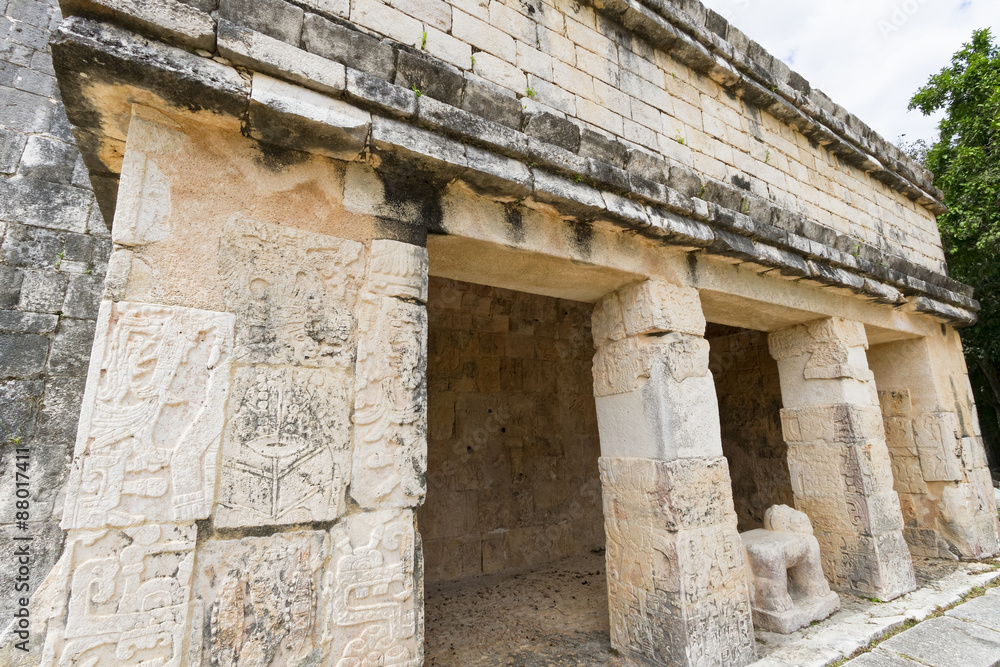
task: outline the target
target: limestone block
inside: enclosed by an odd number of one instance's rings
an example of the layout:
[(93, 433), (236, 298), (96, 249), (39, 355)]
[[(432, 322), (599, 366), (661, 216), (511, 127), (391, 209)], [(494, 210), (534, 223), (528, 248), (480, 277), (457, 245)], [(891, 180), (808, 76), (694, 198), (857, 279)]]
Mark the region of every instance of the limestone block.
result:
[[(169, 236), (172, 201), (170, 180), (153, 159), (137, 148), (130, 146), (124, 158), (112, 233), (114, 244), (121, 246), (137, 246), (164, 240)], [(175, 132), (157, 123), (148, 123), (141, 119), (134, 119), (135, 128), (129, 130), (137, 134), (144, 129), (154, 147), (161, 149), (179, 139)]]
[(668, 377), (673, 381), (679, 383), (691, 378), (703, 378), (709, 375), (710, 344), (705, 339), (681, 333), (672, 333), (658, 337), (632, 337), (609, 343), (598, 348), (594, 358), (593, 372), (596, 396), (605, 396), (634, 391), (641, 388), (658, 366), (664, 366)]
[(346, 371), (338, 369), (281, 368), (259, 365), (236, 368), (223, 448), (223, 462), (215, 524), (219, 527), (232, 527), (299, 523), (336, 520), (343, 512), (351, 462), (351, 431), (350, 414), (353, 380)]
[(676, 462), (602, 458), (600, 462), (603, 485), (612, 645), (625, 655), (648, 663), (678, 665), (745, 665), (755, 660), (746, 561), (736, 525), (725, 459)]
[(334, 664), (340, 667), (365, 667), (369, 665), (390, 665), (402, 667), (419, 667), (423, 661), (423, 568), (419, 537), (415, 530), (413, 511), (407, 510), (381, 510), (350, 515), (332, 530), (333, 555), (323, 580), (323, 594), (329, 605), (323, 624), (324, 664)]
[(883, 413), (886, 418), (895, 417), (912, 417), (912, 399), (910, 389), (893, 389), (891, 390), (881, 390), (878, 392), (880, 405)]
[(839, 596), (831, 591), (823, 573), (819, 541), (813, 536), (809, 516), (783, 505), (770, 507), (765, 514), (765, 529), (758, 529), (741, 534), (754, 580), (752, 603), (754, 625), (760, 629), (787, 634), (829, 616), (840, 607)]
[(595, 345), (599, 346), (629, 336), (663, 332), (679, 332), (703, 337), (706, 324), (697, 290), (678, 286), (658, 280), (649, 280), (623, 288), (607, 296), (595, 307), (592, 324)]
[(881, 412), (878, 407), (872, 406), (841, 403), (837, 404), (786, 409), (781, 409), (782, 429), (785, 440), (790, 444), (854, 444), (866, 442), (873, 438), (881, 438), (884, 430)]
[(218, 30), (218, 48), (221, 55), (234, 63), (261, 72), (286, 79), (331, 95), (341, 95), (346, 87), (346, 70), (343, 65), (291, 45), (285, 42), (220, 18)]
[(237, 314), (234, 358), (242, 363), (350, 369), (353, 365), (356, 345), (355, 310), (364, 272), (364, 246), (356, 242), (271, 224), (232, 220), (225, 227), (220, 255), (220, 272), (225, 280), (224, 299), (228, 310)]
[(101, 667), (128, 664), (179, 666), (185, 663), (184, 649), (190, 629), (190, 596), (195, 557), (194, 552), (196, 529), (193, 524), (170, 525), (147, 524), (118, 530), (71, 531), (65, 552), (46, 585), (54, 596), (41, 664), (83, 664)]
[(278, 533), (265, 537), (249, 537), (238, 540), (209, 541), (198, 551), (198, 571), (196, 577), (196, 607), (200, 612), (201, 626), (195, 629), (191, 654), (199, 659), (191, 663), (229, 667), (246, 664), (296, 667), (317, 664), (322, 656), (321, 638), (324, 609), (321, 603), (322, 583), (322, 566), (329, 556), (329, 536), (324, 531)]
[(735, 517), (731, 510), (732, 496), (728, 462), (723, 458), (698, 458), (669, 461), (634, 458), (616, 458), (602, 457), (599, 461), (602, 483), (605, 489), (613, 489), (615, 493), (628, 493), (629, 517), (636, 520), (660, 523), (664, 529), (671, 531), (735, 524)]
[[(372, 122), (371, 114), (341, 100), (258, 73), (254, 75), (248, 120), (249, 135), (265, 142), (343, 160), (355, 160), (365, 148)], [(305, 58), (315, 57), (303, 51)], [(339, 66), (331, 62), (331, 67)]]
[(917, 417), (913, 423), (915, 442), (920, 459), (924, 481), (959, 481), (963, 479), (961, 459), (962, 448), (957, 415), (951, 412), (938, 412)]
[(837, 318), (826, 318), (811, 324), (797, 326), (775, 332), (769, 335), (769, 347), (771, 355), (777, 360), (804, 355), (817, 356), (816, 367), (824, 365), (833, 365), (847, 361), (846, 353), (843, 348), (860, 347), (867, 349), (868, 345), (867, 337), (863, 323)]
[(710, 376), (690, 378), (676, 383), (669, 375), (665, 365), (657, 363), (652, 368), (649, 379), (641, 389), (627, 393), (596, 397), (596, 401), (602, 456), (670, 460), (687, 457), (716, 457), (722, 455), (721, 433), (715, 384)]
[(415, 507), (421, 503), (426, 490), (427, 432), (427, 395), (426, 384), (427, 346), (427, 308), (412, 300), (427, 298), (426, 249), (392, 241), (373, 242), (371, 268), (359, 315), (361, 335), (358, 347), (354, 420), (355, 442), (351, 489), (351, 497), (364, 508)]
[(116, 22), (126, 27), (132, 27), (144, 32), (150, 32), (180, 45), (198, 49), (213, 50), (215, 45), (215, 25), (210, 15), (178, 0), (167, 0), (155, 3), (143, 2), (139, 0), (69, 0), (60, 6), (64, 15), (81, 14), (91, 16), (113, 17)]
[(121, 302), (102, 303), (80, 421), (63, 522), (64, 529), (132, 526), (145, 522), (187, 521), (207, 518), (211, 510), (216, 482), (217, 454), (223, 430), (224, 407), (229, 390), (234, 318), (228, 314), (184, 308)]
[(876, 536), (852, 534), (822, 533), (817, 530), (816, 536), (820, 543), (826, 577), (834, 589), (867, 597), (876, 597), (881, 600), (889, 600), (916, 589), (916, 581), (909, 550), (900, 530)]

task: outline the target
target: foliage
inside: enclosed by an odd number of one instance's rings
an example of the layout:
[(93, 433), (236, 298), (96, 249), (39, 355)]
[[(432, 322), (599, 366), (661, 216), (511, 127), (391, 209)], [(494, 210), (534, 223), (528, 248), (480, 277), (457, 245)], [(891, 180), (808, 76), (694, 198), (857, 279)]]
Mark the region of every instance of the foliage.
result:
[(962, 332), (969, 363), (982, 380), (978, 385), (981, 402), (992, 404), (1000, 417), (1000, 264), (1000, 111), (1000, 50), (988, 28), (974, 32), (972, 39), (952, 57), (951, 64), (930, 78), (911, 100), (910, 107), (928, 115), (942, 110), (945, 116), (939, 125), (940, 138), (926, 153), (926, 166), (936, 174), (935, 184), (944, 191), (949, 212), (939, 217), (938, 221), (952, 276), (973, 286), (982, 305), (979, 324)]

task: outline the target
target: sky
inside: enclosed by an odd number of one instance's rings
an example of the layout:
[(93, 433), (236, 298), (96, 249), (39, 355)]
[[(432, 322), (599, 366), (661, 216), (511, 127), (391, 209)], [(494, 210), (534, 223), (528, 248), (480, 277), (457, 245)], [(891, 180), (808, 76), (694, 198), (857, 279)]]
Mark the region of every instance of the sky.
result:
[(1000, 37), (1000, 0), (701, 0), (781, 60), (893, 143), (904, 133), (906, 142), (923, 139), (933, 142), (937, 137), (937, 117), (923, 117), (919, 111), (907, 111), (910, 98), (930, 77), (948, 64), (954, 52), (971, 39), (974, 30), (991, 26), (995, 38)]

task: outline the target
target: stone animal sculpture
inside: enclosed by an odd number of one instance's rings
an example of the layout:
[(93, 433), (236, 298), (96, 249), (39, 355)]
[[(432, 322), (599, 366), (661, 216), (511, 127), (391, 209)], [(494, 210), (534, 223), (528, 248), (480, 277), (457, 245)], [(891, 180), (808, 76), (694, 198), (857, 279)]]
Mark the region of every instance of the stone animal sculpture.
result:
[(764, 527), (741, 534), (752, 573), (751, 602), (754, 627), (763, 630), (788, 634), (813, 622), (827, 618), (840, 607), (839, 595), (831, 591), (822, 569), (820, 548), (808, 516), (785, 505), (774, 505), (765, 512)]

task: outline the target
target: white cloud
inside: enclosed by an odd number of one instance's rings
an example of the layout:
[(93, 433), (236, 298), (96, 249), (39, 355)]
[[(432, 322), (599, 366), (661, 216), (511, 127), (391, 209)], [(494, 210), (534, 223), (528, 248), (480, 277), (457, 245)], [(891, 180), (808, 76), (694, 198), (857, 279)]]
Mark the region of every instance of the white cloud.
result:
[(908, 139), (937, 139), (936, 118), (925, 118), (917, 111), (906, 111), (911, 96), (935, 73), (948, 64), (953, 53), (970, 40), (973, 30), (992, 26), (994, 37), (1000, 36), (1000, 8), (997, 0), (702, 0), (705, 4), (729, 19), (737, 27), (791, 67), (890, 141), (905, 133)]

